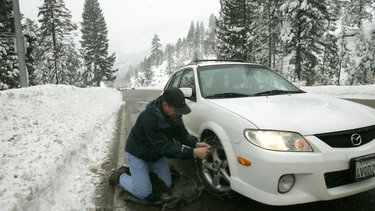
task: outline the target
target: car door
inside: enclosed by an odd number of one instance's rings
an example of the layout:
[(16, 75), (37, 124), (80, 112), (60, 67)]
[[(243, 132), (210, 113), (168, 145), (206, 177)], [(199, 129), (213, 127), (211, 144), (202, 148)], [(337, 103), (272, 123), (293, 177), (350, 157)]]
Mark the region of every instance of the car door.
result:
[(190, 114), (186, 115), (183, 116), (184, 123), (190, 134), (197, 136), (196, 132), (198, 129), (198, 125), (196, 121), (197, 120), (196, 118), (198, 115), (196, 111), (197, 105), (197, 101), (196, 90), (194, 72), (192, 68), (188, 68), (183, 70), (183, 73), (178, 87), (181, 88), (191, 88), (192, 90), (192, 96), (188, 98), (186, 98), (186, 102), (189, 107), (190, 107), (192, 111)]

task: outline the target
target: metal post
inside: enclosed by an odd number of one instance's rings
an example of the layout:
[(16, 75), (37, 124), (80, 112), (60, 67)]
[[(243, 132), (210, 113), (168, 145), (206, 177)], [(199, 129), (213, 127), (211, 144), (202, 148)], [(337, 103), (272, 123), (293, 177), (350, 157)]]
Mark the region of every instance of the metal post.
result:
[(20, 83), (21, 87), (28, 87), (29, 83), (28, 82), (28, 77), (26, 69), (25, 54), (24, 39), (23, 39), (21, 22), (19, 4), (19, 0), (11, 0), (13, 1), (14, 21), (16, 37), (17, 49), (18, 58), (19, 66), (19, 71)]

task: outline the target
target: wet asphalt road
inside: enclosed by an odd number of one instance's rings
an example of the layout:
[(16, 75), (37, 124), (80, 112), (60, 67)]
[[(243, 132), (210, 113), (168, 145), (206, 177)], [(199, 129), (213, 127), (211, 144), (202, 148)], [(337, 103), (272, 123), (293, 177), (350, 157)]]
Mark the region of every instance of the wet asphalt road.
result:
[[(328, 201), (323, 201), (305, 204), (290, 206), (270, 206), (259, 203), (244, 197), (244, 198), (238, 201), (222, 200), (216, 198), (204, 191), (201, 197), (195, 202), (173, 210), (237, 210), (305, 210), (303, 211), (312, 210), (356, 210), (371, 211), (375, 210), (375, 189), (369, 191), (340, 199)], [(133, 125), (140, 112), (143, 111), (148, 102), (154, 99), (161, 94), (161, 90), (127, 90), (123, 92), (124, 94), (124, 98), (126, 103), (124, 108), (127, 115), (126, 123)], [(177, 171), (182, 171), (184, 175), (198, 179), (195, 169), (195, 165), (193, 160), (189, 160), (169, 159), (168, 162), (173, 164)], [(133, 202), (126, 202), (126, 206), (123, 210), (138, 211), (160, 210), (161, 208), (157, 206), (140, 205)], [(375, 108), (375, 100), (353, 100), (355, 101)], [(130, 130), (125, 131), (125, 137), (127, 137)], [(128, 124), (127, 128), (132, 128)]]

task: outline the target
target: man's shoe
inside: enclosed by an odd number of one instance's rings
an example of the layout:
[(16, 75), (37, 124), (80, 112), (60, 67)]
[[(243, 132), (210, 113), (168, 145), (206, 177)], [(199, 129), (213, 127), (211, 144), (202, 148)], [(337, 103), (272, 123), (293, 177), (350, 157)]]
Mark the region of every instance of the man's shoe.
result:
[(122, 174), (125, 173), (131, 176), (129, 167), (123, 166), (118, 169), (110, 176), (108, 181), (110, 185), (115, 185), (119, 184), (119, 179)]

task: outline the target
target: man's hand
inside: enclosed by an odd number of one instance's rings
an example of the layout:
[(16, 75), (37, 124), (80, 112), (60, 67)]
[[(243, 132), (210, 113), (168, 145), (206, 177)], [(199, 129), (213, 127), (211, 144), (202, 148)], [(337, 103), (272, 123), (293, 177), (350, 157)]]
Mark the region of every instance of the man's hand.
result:
[(211, 148), (211, 146), (205, 142), (197, 142), (196, 144), (196, 148), (204, 147)]
[(207, 157), (208, 155), (212, 153), (211, 150), (211, 146), (206, 143), (202, 142), (199, 143), (203, 143), (207, 145), (201, 146), (198, 147), (198, 142), (197, 144), (197, 148), (194, 149), (194, 156), (199, 157), (197, 158), (203, 159)]

